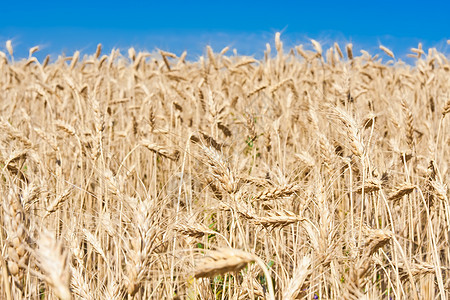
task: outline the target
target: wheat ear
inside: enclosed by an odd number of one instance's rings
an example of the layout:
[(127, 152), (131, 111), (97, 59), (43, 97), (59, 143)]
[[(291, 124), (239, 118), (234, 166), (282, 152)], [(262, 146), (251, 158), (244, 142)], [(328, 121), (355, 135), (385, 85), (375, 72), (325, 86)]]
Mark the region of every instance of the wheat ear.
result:
[(311, 272), (310, 269), (311, 261), (311, 257), (305, 255), (301, 260), (296, 268), (292, 277), (283, 293), (283, 299), (288, 300), (296, 300), (306, 279)]
[(229, 248), (222, 248), (208, 252), (208, 254), (196, 268), (194, 278), (211, 277), (219, 274), (223, 274), (229, 272), (236, 272), (242, 269), (250, 262), (256, 262), (262, 269), (265, 275), (267, 283), (269, 289), (270, 299), (275, 299), (275, 296), (271, 277), (264, 262), (260, 258), (253, 254), (240, 250)]
[(62, 300), (71, 300), (71, 295), (70, 288), (71, 274), (69, 264), (68, 252), (63, 249), (61, 241), (57, 241), (46, 231), (42, 231), (38, 243), (38, 247), (35, 251), (35, 255), (37, 259), (39, 268), (43, 271), (45, 280), (50, 286), (58, 298)]

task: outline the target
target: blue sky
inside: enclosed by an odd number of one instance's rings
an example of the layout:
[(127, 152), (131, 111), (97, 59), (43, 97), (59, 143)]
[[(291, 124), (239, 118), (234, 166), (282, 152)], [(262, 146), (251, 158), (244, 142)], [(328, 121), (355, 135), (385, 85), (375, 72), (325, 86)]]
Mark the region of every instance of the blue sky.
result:
[(435, 47), (448, 54), (450, 47), (445, 41), (450, 38), (450, 1), (378, 1), (374, 2), (356, 1), (263, 1), (128, 1), (26, 1), (2, 1), (0, 15), (0, 49), (4, 50), (5, 41), (11, 38), (17, 57), (27, 57), (29, 48), (39, 44), (41, 51), (36, 54), (38, 58), (48, 54), (57, 55), (63, 53), (70, 56), (76, 49), (88, 54), (94, 52), (97, 44), (102, 42), (106, 53), (115, 47), (125, 50), (132, 45), (138, 50), (152, 50), (158, 48), (179, 54), (186, 49), (193, 60), (203, 53), (205, 45), (210, 44), (217, 52), (226, 46), (237, 49), (239, 54), (262, 56), (267, 41), (273, 44), (274, 33), (281, 30), (284, 43), (288, 47), (302, 43), (307, 45), (310, 38), (320, 41), (325, 47), (336, 41), (341, 43), (352, 42), (357, 50), (363, 48), (372, 53), (380, 53), (378, 46), (382, 44), (402, 55), (422, 41), (425, 47)]

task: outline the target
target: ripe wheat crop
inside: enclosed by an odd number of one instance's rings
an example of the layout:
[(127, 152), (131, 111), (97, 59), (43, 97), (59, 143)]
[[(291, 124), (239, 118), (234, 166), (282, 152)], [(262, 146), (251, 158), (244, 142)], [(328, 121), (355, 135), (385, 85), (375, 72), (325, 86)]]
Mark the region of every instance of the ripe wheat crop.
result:
[(318, 41), (286, 51), (279, 33), (275, 37), (275, 54), (268, 43), (263, 59), (227, 54), (228, 48), (215, 52), (210, 46), (196, 62), (166, 51), (152, 53), (114, 50), (104, 55), (100, 44), (93, 55), (75, 54), (41, 62), (33, 55), (40, 47), (31, 48), (27, 59), (15, 60), (12, 42), (6, 42), (6, 52), (0, 52), (0, 192), (1, 299), (395, 299), (448, 299), (450, 284), (450, 208), (448, 187), (450, 180), (450, 63), (448, 57), (434, 49), (411, 48), (412, 65), (405, 64), (388, 48), (380, 45), (379, 54), (356, 53), (352, 44), (324, 48)]

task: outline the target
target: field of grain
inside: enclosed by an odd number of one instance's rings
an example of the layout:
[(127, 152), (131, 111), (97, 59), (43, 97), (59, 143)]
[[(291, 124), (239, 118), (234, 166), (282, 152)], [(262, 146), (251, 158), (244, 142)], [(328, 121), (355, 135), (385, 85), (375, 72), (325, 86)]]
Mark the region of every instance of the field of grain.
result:
[(205, 55), (194, 62), (164, 51), (149, 53), (115, 50), (104, 56), (100, 44), (95, 54), (82, 56), (78, 53), (52, 61), (35, 59), (33, 47), (28, 59), (14, 60), (14, 49), (9, 41), (0, 56), (0, 86), (1, 246), (0, 299), (433, 299), (450, 297), (450, 209), (448, 185), (450, 181), (450, 58), (434, 49), (411, 48), (414, 65), (405, 64), (383, 45), (377, 54), (353, 53), (351, 44), (324, 49), (318, 42), (285, 50), (277, 33), (273, 51), (268, 45), (263, 60), (233, 54), (226, 48), (219, 52), (206, 46)]

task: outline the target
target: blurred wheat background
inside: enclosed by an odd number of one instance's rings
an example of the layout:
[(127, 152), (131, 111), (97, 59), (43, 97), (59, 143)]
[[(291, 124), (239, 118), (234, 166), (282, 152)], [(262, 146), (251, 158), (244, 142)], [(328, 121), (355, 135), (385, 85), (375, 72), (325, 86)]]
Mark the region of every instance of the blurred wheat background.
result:
[(301, 46), (285, 50), (277, 32), (273, 51), (268, 44), (263, 60), (229, 54), (228, 48), (216, 51), (206, 46), (205, 55), (193, 62), (169, 52), (151, 53), (115, 50), (104, 56), (100, 44), (95, 54), (82, 56), (77, 51), (70, 57), (39, 61), (33, 55), (39, 48), (31, 48), (28, 59), (15, 61), (11, 42), (7, 42), (5, 53), (0, 52), (1, 280), (0, 299), (435, 299), (448, 299), (450, 283), (450, 250), (449, 161), (450, 63), (448, 57), (434, 49), (411, 48), (416, 65), (406, 65), (383, 45), (375, 56), (366, 52), (354, 53), (350, 43), (326, 49), (312, 39), (311, 51)]

